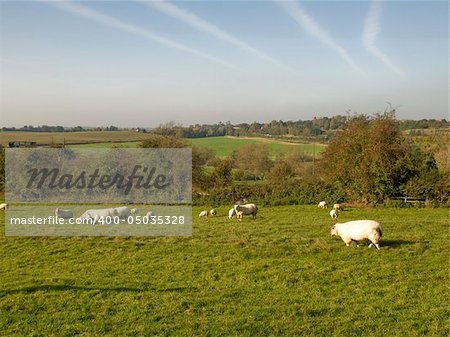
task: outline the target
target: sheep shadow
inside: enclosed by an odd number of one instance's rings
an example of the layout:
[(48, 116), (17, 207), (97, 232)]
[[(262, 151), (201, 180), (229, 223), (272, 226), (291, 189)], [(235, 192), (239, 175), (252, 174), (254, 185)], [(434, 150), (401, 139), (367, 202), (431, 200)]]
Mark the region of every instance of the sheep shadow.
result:
[(385, 247), (394, 248), (398, 248), (407, 247), (413, 245), (418, 242), (407, 240), (383, 240), (383, 238), (380, 242), (380, 245)]
[(8, 295), (17, 294), (22, 293), (29, 294), (41, 291), (45, 292), (72, 291), (91, 291), (103, 293), (116, 292), (143, 292), (147, 291), (158, 292), (183, 292), (188, 291), (195, 292), (199, 290), (194, 287), (186, 287), (158, 288), (153, 288), (145, 287), (141, 288), (123, 287), (108, 288), (100, 287), (72, 286), (74, 285), (38, 285), (36, 286), (25, 287), (21, 288), (8, 290), (0, 290), (0, 297)]

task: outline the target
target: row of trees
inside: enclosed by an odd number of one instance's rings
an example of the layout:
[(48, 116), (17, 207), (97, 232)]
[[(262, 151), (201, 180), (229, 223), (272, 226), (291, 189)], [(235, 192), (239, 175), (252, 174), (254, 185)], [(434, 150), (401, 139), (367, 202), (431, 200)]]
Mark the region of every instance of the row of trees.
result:
[(2, 127), (2, 131), (14, 131), (35, 132), (71, 132), (86, 131), (80, 126), (73, 127), (69, 128), (66, 128), (62, 126), (51, 126), (47, 125), (37, 126), (30, 125), (26, 125), (24, 126), (19, 128), (13, 127)]
[[(288, 121), (276, 120), (266, 123), (258, 123), (260, 122), (233, 124), (220, 122), (215, 124), (196, 124), (185, 127), (172, 122), (165, 123), (152, 130), (153, 133), (168, 136), (174, 136), (182, 138), (197, 138), (228, 135), (235, 136), (260, 135), (269, 136), (282, 136), (305, 137), (317, 136), (327, 132), (342, 129), (353, 117), (349, 115), (337, 115), (332, 117), (315, 117), (311, 120), (306, 120)], [(104, 127), (88, 128), (84, 128), (80, 126), (73, 127), (53, 126), (46, 125), (38, 126), (26, 125), (20, 128), (10, 127), (3, 127), (2, 131), (54, 132), (100, 131), (114, 131), (129, 130), (126, 128), (121, 128), (113, 125)], [(427, 129), (446, 128), (450, 126), (449, 122), (445, 120), (427, 119), (420, 120), (403, 120), (398, 122), (401, 130), (414, 130), (413, 133), (419, 133), (423, 130)]]
[[(346, 124), (356, 116), (349, 116), (338, 115), (331, 117), (323, 117), (306, 120), (290, 121), (274, 120), (268, 123), (260, 123), (256, 122), (250, 123), (231, 124), (230, 122), (224, 123), (220, 122), (215, 124), (197, 124), (186, 127), (173, 123), (165, 123), (152, 130), (153, 133), (168, 136), (174, 136), (182, 138), (199, 138), (215, 136), (246, 136), (253, 135), (268, 136), (301, 137), (305, 138), (331, 134), (335, 131), (344, 128)], [(398, 121), (398, 125), (401, 130), (413, 129), (448, 128), (450, 123), (445, 120), (424, 119), (419, 121), (406, 120)], [(325, 140), (329, 137), (320, 137)]]
[(111, 125), (111, 126), (91, 128), (84, 128), (80, 126), (71, 127), (55, 126), (44, 125), (40, 126), (25, 125), (25, 126), (19, 128), (13, 127), (2, 127), (1, 131), (7, 131), (40, 132), (70, 132), (93, 131), (119, 131), (126, 130), (128, 129), (121, 128)]
[(437, 119), (422, 119), (420, 120), (404, 120), (400, 121), (400, 127), (402, 130), (419, 129), (435, 129), (448, 128), (449, 126), (449, 122), (445, 119), (435, 120)]
[(258, 123), (260, 122), (232, 124), (228, 122), (225, 123), (221, 122), (214, 124), (197, 124), (186, 127), (172, 123), (165, 123), (152, 130), (153, 133), (168, 136), (174, 136), (184, 138), (199, 138), (217, 136), (223, 136), (227, 135), (234, 136), (260, 135), (269, 136), (300, 136), (305, 137), (321, 135), (325, 130), (336, 130), (344, 126), (348, 117), (337, 115), (338, 116), (315, 118), (312, 120), (285, 121), (279, 120), (274, 120), (268, 123)]
[[(215, 158), (213, 152), (199, 148), (193, 148), (193, 178), (194, 190), (202, 201), (224, 201), (231, 202), (237, 198), (257, 198), (267, 202), (294, 203), (298, 202), (303, 203), (313, 202), (323, 197), (337, 201), (360, 201), (366, 203), (378, 203), (394, 198), (407, 197), (430, 201), (440, 204), (448, 202), (450, 193), (448, 167), (437, 162), (433, 152), (423, 148), (402, 136), (401, 125), (392, 112), (370, 117), (363, 115), (354, 116), (348, 120), (342, 130), (338, 131), (316, 164), (312, 171), (313, 158), (301, 152), (285, 152), (273, 160), (266, 145), (247, 144), (227, 158)], [(143, 147), (183, 147), (188, 145), (184, 139), (171, 136), (152, 135), (149, 141), (143, 143)]]

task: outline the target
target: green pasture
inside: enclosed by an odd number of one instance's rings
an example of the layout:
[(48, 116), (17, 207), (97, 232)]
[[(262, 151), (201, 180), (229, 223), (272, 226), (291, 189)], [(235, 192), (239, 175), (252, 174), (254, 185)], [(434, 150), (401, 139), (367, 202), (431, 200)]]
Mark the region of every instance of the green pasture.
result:
[(139, 146), (140, 142), (105, 142), (101, 143), (97, 143), (77, 144), (70, 145), (67, 147), (72, 148), (78, 149), (87, 148), (110, 148), (114, 147), (127, 148), (136, 148)]
[(147, 137), (147, 135), (143, 133), (139, 133), (131, 131), (93, 131), (71, 132), (31, 132), (9, 131), (2, 131), (0, 134), (0, 144), (5, 145), (12, 141), (21, 142), (35, 142), (39, 145), (46, 144), (90, 144), (88, 143), (97, 144), (101, 143), (110, 144), (128, 142), (137, 142)]
[[(341, 213), (339, 220), (372, 219), (380, 221), (384, 231), (380, 252), (365, 245), (348, 247), (338, 238), (330, 236), (329, 230), (333, 222), (326, 211), (313, 206), (261, 207), (257, 219), (229, 220), (226, 215), (230, 205), (218, 208), (218, 217), (198, 218), (198, 214), (203, 208), (194, 208), (193, 237), (0, 237), (0, 336), (327, 336), (447, 336), (449, 329), (449, 236), (448, 209), (402, 209), (350, 208)], [(1, 214), (0, 231), (4, 229), (3, 213)]]
[[(325, 146), (321, 144), (303, 143), (285, 143), (272, 140), (266, 140), (259, 138), (252, 139), (244, 138), (243, 139), (227, 137), (207, 137), (205, 138), (188, 139), (188, 143), (197, 146), (207, 148), (213, 150), (216, 155), (220, 157), (224, 157), (229, 155), (244, 145), (249, 143), (258, 144), (267, 144), (273, 157), (282, 152), (287, 151), (300, 151), (307, 154), (320, 153)], [(134, 148), (139, 146), (139, 142), (105, 142), (103, 143), (77, 144), (69, 145), (70, 148), (102, 148), (117, 147)]]
[(272, 156), (274, 156), (281, 152), (294, 150), (303, 152), (308, 154), (319, 153), (323, 150), (325, 146), (321, 144), (305, 143), (288, 143), (269, 139), (259, 138), (246, 138), (228, 137), (216, 137), (196, 138), (187, 140), (193, 145), (209, 148), (214, 151), (217, 156), (222, 157), (228, 156), (234, 151), (238, 150), (242, 146), (250, 143), (255, 144), (268, 144)]
[[(18, 141), (22, 142), (29, 141), (37, 142), (38, 145), (63, 144), (70, 148), (104, 148), (117, 147), (134, 148), (139, 146), (141, 140), (149, 136), (147, 134), (128, 131), (96, 131), (74, 132), (55, 132), (51, 133), (41, 132), (0, 132), (0, 144), (6, 145), (12, 141)], [(282, 152), (296, 150), (312, 155), (314, 153), (318, 154), (324, 149), (325, 145), (317, 143), (298, 143), (294, 142), (290, 143), (272, 139), (257, 137), (252, 138), (248, 137), (212, 137), (188, 139), (189, 144), (212, 149), (217, 156), (224, 157), (229, 155), (244, 145), (249, 143), (258, 144), (268, 144), (271, 155), (273, 157)]]

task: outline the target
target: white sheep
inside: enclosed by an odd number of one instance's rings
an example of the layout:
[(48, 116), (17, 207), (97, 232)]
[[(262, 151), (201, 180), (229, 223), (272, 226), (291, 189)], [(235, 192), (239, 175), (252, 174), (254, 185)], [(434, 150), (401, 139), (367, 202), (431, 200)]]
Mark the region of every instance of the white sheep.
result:
[(236, 216), (236, 212), (234, 208), (231, 208), (229, 211), (229, 219), (232, 219), (235, 214)]
[(106, 209), (91, 209), (84, 212), (80, 217), (82, 219), (91, 219), (93, 220), (93, 224), (97, 223), (97, 221), (101, 219), (106, 220), (107, 216), (113, 218), (117, 216), (118, 217), (120, 216), (115, 208), (108, 208)]
[(55, 214), (57, 218), (68, 219), (74, 218), (73, 217), (73, 211), (69, 209), (65, 210), (57, 208), (55, 210)]
[(327, 204), (326, 201), (321, 201), (320, 203), (319, 201), (318, 207), (324, 209), (322, 208), (327, 208)]
[(1, 203), (0, 205), (0, 209), (6, 210), (8, 208), (8, 204), (6, 203)]
[(332, 209), (329, 214), (330, 214), (331, 218), (335, 219), (339, 217), (338, 216), (339, 213), (337, 209)]
[(131, 214), (135, 214), (137, 212), (137, 208), (130, 209), (128, 206), (123, 206), (119, 207), (116, 207), (115, 209), (120, 219), (124, 219), (129, 217)]
[(340, 236), (348, 247), (352, 241), (355, 241), (358, 245), (358, 241), (365, 240), (367, 239), (371, 241), (369, 248), (373, 245), (375, 245), (377, 249), (380, 249), (379, 245), (379, 241), (382, 235), (382, 230), (381, 226), (378, 222), (371, 220), (358, 220), (354, 221), (350, 221), (345, 223), (337, 223), (331, 228), (330, 235)]
[(200, 212), (199, 217), (208, 217), (208, 211), (205, 210)]
[(253, 219), (255, 219), (258, 211), (258, 207), (254, 204), (247, 204), (243, 205), (233, 205), (237, 215), (237, 212), (241, 211), (243, 215), (252, 215)]
[(155, 216), (154, 212), (152, 211), (148, 211), (150, 212), (147, 212), (146, 216), (149, 220), (153, 219), (150, 217)]
[(209, 213), (211, 216), (216, 216), (217, 215), (217, 211), (215, 209), (211, 209)]
[(341, 210), (341, 205), (337, 203), (333, 205), (333, 209), (336, 210)]

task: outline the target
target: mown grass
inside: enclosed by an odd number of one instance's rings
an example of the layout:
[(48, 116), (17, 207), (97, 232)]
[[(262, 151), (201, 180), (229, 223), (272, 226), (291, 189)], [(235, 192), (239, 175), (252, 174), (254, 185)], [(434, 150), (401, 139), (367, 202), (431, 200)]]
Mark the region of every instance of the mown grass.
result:
[(294, 150), (303, 152), (307, 154), (320, 153), (325, 146), (321, 144), (303, 143), (286, 143), (270, 139), (256, 138), (247, 138), (225, 137), (207, 137), (205, 138), (201, 138), (189, 139), (189, 142), (200, 147), (205, 147), (213, 150), (217, 156), (222, 157), (229, 156), (232, 152), (237, 150), (244, 145), (251, 143), (252, 144), (267, 144), (269, 147), (271, 155), (274, 156), (281, 152), (286, 151)]
[(131, 131), (96, 131), (74, 132), (34, 132), (2, 131), (0, 134), (0, 144), (6, 145), (12, 141), (17, 141), (21, 142), (30, 141), (36, 142), (39, 144), (61, 144), (98, 143), (108, 144), (120, 142), (136, 142), (147, 137), (148, 135)]
[(138, 148), (140, 143), (141, 142), (107, 142), (103, 143), (97, 143), (77, 144), (70, 145), (67, 147), (72, 148), (78, 149), (87, 148), (110, 148), (114, 147), (129, 148)]
[(0, 237), (0, 336), (266, 336), (270, 335), (311, 336), (447, 336), (449, 331), (448, 209), (352, 209), (342, 212), (340, 220), (368, 218), (379, 220), (383, 224), (384, 234), (381, 251), (356, 246), (346, 247), (341, 240), (328, 234), (332, 222), (327, 212), (312, 206), (261, 207), (257, 220), (246, 218), (241, 222), (228, 220), (226, 214), (229, 207), (218, 207), (219, 217), (200, 219), (196, 216), (201, 209), (194, 208), (194, 236), (185, 238), (115, 237), (32, 238)]
[[(324, 146), (320, 144), (304, 143), (284, 143), (269, 139), (265, 140), (258, 138), (253, 139), (243, 138), (244, 139), (225, 137), (209, 137), (205, 138), (188, 139), (188, 143), (194, 145), (211, 149), (217, 156), (222, 157), (229, 156), (232, 152), (237, 150), (243, 146), (250, 143), (257, 144), (268, 144), (271, 156), (274, 157), (278, 154), (284, 151), (290, 151), (294, 150), (303, 152), (310, 155), (314, 153), (318, 154), (323, 150)], [(70, 148), (102, 148), (117, 147), (134, 148), (139, 146), (140, 142), (106, 142), (102, 143), (79, 144), (69, 145)]]
[[(141, 140), (147, 138), (147, 134), (130, 131), (97, 131), (75, 132), (20, 132), (4, 131), (0, 133), (0, 144), (5, 145), (12, 141), (16, 141), (23, 142), (27, 141), (37, 142), (38, 145), (59, 144), (65, 144), (70, 148), (102, 148), (119, 147), (134, 148), (139, 146)], [(267, 144), (270, 150), (271, 156), (274, 157), (281, 152), (294, 150), (303, 152), (310, 155), (314, 153), (318, 154), (326, 147), (322, 144), (304, 143), (288, 143), (272, 139), (263, 138), (211, 137), (204, 138), (188, 139), (190, 144), (208, 148), (213, 150), (217, 156), (222, 157), (229, 156), (232, 152), (237, 150), (244, 145), (249, 143), (258, 144)]]

